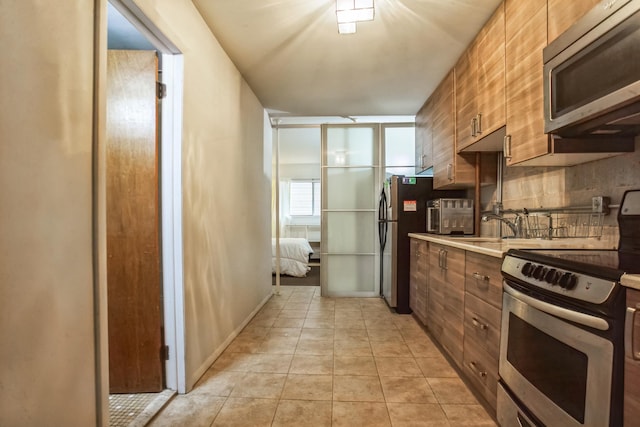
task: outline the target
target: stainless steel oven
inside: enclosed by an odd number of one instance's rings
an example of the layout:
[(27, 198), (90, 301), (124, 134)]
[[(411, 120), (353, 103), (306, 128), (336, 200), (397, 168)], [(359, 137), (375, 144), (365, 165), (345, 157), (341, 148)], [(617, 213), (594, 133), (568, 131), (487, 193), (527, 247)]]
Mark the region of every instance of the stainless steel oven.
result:
[(502, 427), (564, 426), (607, 427), (620, 426), (622, 421), (623, 368), (624, 292), (618, 281), (622, 273), (615, 267), (606, 267), (607, 263), (617, 265), (618, 251), (530, 250), (509, 250), (503, 261), (503, 303), (497, 412), (498, 421)]

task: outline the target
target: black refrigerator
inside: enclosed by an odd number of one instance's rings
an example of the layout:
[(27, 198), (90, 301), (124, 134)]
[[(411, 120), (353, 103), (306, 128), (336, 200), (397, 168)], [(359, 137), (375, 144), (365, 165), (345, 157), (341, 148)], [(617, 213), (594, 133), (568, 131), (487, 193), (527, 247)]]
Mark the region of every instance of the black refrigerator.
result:
[(433, 177), (408, 177), (400, 175), (393, 175), (385, 181), (380, 197), (378, 209), (378, 224), (380, 248), (380, 291), (389, 306), (399, 314), (408, 314), (412, 311), (409, 306), (410, 250), (410, 240), (407, 233), (426, 233), (426, 202), (431, 199), (465, 197), (465, 190), (433, 190)]

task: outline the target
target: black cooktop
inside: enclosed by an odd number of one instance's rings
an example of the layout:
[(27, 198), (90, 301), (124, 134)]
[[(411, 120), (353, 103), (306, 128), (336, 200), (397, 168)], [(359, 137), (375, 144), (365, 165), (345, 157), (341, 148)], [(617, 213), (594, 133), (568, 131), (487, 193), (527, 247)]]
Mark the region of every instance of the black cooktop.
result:
[(515, 254), (521, 258), (529, 259), (536, 262), (551, 265), (573, 271), (579, 273), (590, 274), (596, 276), (618, 281), (624, 273), (636, 274), (640, 272), (640, 254), (621, 252), (613, 250), (567, 249), (525, 249), (521, 250), (510, 250), (509, 252)]

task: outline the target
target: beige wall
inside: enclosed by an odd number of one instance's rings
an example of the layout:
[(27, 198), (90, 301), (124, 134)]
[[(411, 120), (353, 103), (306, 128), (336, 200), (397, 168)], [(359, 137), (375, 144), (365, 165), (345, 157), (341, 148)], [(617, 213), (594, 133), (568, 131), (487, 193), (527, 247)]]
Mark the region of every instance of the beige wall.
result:
[(0, 1), (0, 39), (3, 43), (3, 57), (0, 64), (0, 426), (90, 426), (96, 423), (94, 347), (92, 243), (92, 139), (94, 10), (92, 1), (63, 2), (27, 1)]
[[(97, 383), (94, 347), (94, 295), (92, 253), (92, 146), (94, 9), (92, 1), (66, 0), (62, 3), (1, 1), (0, 34), (6, 53), (0, 64), (0, 286), (0, 426), (89, 426), (97, 423), (96, 392)], [(189, 0), (142, 0), (135, 2), (184, 54), (183, 213), (187, 387), (191, 385), (271, 291), (270, 266), (270, 136), (263, 107), (211, 34)]]

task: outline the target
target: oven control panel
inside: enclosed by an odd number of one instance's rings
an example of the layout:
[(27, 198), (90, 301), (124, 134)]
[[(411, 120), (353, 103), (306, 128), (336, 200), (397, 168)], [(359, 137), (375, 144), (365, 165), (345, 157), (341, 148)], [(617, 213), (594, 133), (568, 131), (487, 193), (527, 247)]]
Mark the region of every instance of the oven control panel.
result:
[(503, 272), (515, 278), (525, 286), (540, 288), (565, 296), (595, 304), (602, 304), (607, 300), (617, 283), (588, 275), (562, 269), (550, 265), (542, 264), (507, 255), (504, 259), (502, 267)]

